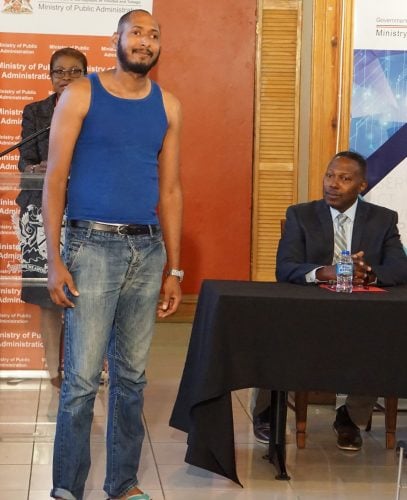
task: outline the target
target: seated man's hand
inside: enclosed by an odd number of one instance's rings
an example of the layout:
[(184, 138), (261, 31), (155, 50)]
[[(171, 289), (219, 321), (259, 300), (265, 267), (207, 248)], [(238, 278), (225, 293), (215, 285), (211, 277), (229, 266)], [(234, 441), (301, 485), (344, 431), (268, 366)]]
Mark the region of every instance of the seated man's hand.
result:
[(364, 259), (364, 252), (360, 251), (352, 255), (353, 262), (354, 266), (353, 279), (353, 284), (362, 286), (367, 285), (376, 281), (376, 277), (372, 270), (371, 266), (366, 263)]
[(327, 282), (332, 281), (336, 281), (336, 267), (335, 265), (331, 265), (329, 266), (325, 266), (321, 267), (316, 271), (315, 276), (318, 281)]

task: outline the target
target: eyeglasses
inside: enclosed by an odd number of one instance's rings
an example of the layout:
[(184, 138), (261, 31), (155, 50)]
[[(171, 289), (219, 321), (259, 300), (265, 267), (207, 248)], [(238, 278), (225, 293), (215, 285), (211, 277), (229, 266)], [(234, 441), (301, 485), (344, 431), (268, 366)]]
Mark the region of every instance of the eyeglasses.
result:
[(77, 68), (73, 68), (66, 70), (60, 69), (56, 69), (51, 71), (51, 75), (58, 79), (61, 79), (67, 77), (75, 78), (79, 78), (85, 72), (81, 69)]

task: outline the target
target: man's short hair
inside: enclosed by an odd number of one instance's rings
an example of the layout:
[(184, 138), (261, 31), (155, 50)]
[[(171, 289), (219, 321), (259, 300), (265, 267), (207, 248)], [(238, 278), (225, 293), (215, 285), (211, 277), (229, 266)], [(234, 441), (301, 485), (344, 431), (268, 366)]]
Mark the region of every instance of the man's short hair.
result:
[(151, 15), (147, 10), (141, 9), (134, 9), (122, 15), (118, 22), (117, 33), (119, 33), (120, 34), (123, 30), (124, 25), (128, 22), (131, 16), (135, 13), (143, 13)]
[(350, 159), (354, 161), (358, 164), (363, 178), (366, 178), (367, 170), (367, 162), (365, 158), (360, 154), (354, 151), (348, 150), (346, 151), (341, 151), (334, 155), (330, 162), (331, 164), (335, 159), (340, 158), (346, 158)]

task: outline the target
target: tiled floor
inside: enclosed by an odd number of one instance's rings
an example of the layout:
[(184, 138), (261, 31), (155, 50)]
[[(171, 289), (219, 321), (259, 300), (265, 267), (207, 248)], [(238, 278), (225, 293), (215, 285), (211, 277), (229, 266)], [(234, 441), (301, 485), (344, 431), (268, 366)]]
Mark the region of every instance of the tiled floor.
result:
[[(148, 373), (149, 382), (145, 394), (145, 422), (147, 431), (139, 477), (142, 488), (151, 494), (154, 500), (205, 500), (210, 499), (233, 500), (308, 500), (313, 499), (380, 500), (395, 499), (396, 489), (397, 461), (394, 451), (384, 448), (384, 420), (381, 414), (374, 415), (372, 432), (363, 434), (364, 446), (360, 453), (341, 452), (336, 447), (331, 425), (334, 415), (334, 408), (325, 406), (309, 406), (307, 449), (297, 450), (295, 445), (293, 412), (289, 411), (287, 433), (287, 468), (292, 481), (275, 481), (273, 467), (263, 457), (266, 447), (255, 442), (251, 432), (251, 423), (248, 411), (248, 389), (234, 393), (234, 412), (238, 473), (244, 488), (216, 475), (184, 463), (186, 434), (169, 427), (168, 422), (182, 370), (191, 324), (158, 324), (150, 358)], [(43, 500), (50, 497), (52, 448), (58, 395), (47, 380), (11, 381), (2, 380), (0, 386), (0, 500)], [(92, 435), (92, 469), (87, 483), (86, 500), (106, 499), (102, 490), (104, 463), (105, 390), (102, 386), (97, 400)], [(407, 413), (401, 412), (398, 419), (398, 438), (407, 438)], [(407, 499), (407, 488), (400, 497)]]

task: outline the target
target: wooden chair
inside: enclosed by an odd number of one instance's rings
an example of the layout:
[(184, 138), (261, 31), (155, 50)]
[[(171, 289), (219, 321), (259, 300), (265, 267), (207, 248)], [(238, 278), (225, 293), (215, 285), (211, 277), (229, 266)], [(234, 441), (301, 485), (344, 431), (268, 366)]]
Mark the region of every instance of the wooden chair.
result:
[[(294, 407), (296, 422), (296, 440), (297, 448), (301, 449), (305, 448), (306, 434), (307, 410), (309, 397), (309, 393), (305, 391), (297, 391), (294, 395)], [(381, 405), (376, 404), (376, 407), (385, 412), (386, 445), (386, 449), (394, 449), (396, 441), (395, 436), (397, 421), (398, 397), (386, 397), (384, 409)], [(284, 233), (285, 219), (280, 220), (281, 236)], [(366, 432), (371, 430), (372, 416), (366, 428)]]
[[(296, 423), (296, 440), (297, 448), (305, 448), (306, 434), (307, 410), (309, 393), (304, 391), (297, 391), (294, 396), (294, 407)], [(386, 446), (387, 449), (394, 449), (396, 441), (395, 433), (396, 431), (397, 419), (398, 397), (386, 397), (384, 409), (381, 405), (376, 404), (376, 408), (385, 412)], [(371, 428), (372, 416), (365, 430), (370, 432)]]

